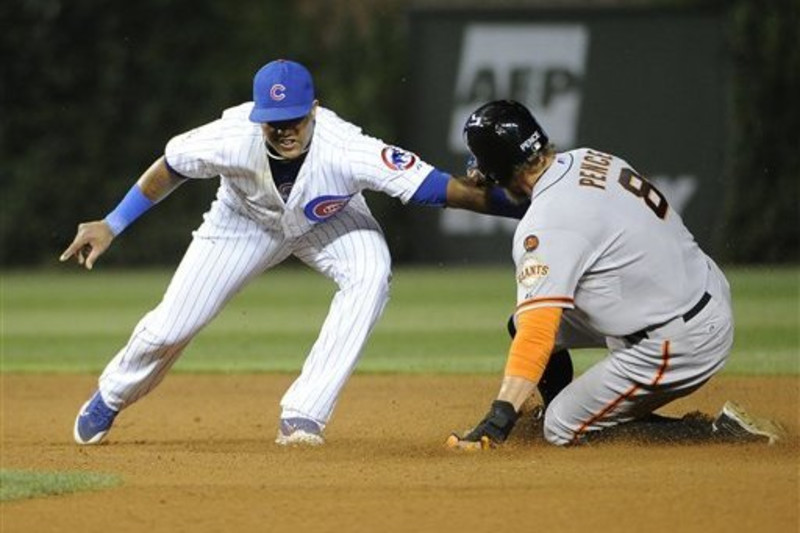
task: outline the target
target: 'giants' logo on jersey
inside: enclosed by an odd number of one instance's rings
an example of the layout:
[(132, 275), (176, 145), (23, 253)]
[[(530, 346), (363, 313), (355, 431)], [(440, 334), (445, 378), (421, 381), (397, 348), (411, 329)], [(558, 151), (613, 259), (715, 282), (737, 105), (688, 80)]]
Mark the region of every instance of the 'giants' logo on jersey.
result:
[(540, 279), (547, 276), (549, 272), (549, 266), (539, 261), (536, 257), (531, 254), (526, 254), (524, 255), (517, 273), (517, 282), (528, 289)]
[(414, 154), (392, 146), (386, 146), (381, 152), (381, 157), (386, 166), (393, 170), (404, 171), (412, 167), (416, 161), (416, 157)]
[(322, 222), (333, 216), (346, 206), (353, 195), (346, 195), (344, 196), (322, 196), (314, 199), (305, 206), (304, 211), (306, 217), (315, 222)]

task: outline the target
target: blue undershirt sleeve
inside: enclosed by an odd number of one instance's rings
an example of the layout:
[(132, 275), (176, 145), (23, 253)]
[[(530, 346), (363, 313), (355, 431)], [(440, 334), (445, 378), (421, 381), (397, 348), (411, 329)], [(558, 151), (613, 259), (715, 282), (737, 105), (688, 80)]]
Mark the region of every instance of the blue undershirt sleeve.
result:
[[(411, 198), (409, 202), (419, 205), (438, 207), (446, 207), (448, 181), (452, 178), (449, 174), (434, 168), (427, 176)], [(525, 214), (530, 204), (530, 200), (519, 204), (510, 199), (502, 188), (495, 185), (490, 188), (488, 194), (488, 214), (517, 219), (521, 219)]]
[(489, 214), (510, 218), (520, 219), (525, 215), (530, 205), (530, 200), (520, 203), (516, 203), (510, 199), (502, 187), (495, 185), (490, 188), (489, 195)]
[(447, 185), (451, 175), (434, 168), (427, 176), (411, 198), (410, 202), (416, 204), (429, 206), (442, 207), (445, 205), (447, 194)]

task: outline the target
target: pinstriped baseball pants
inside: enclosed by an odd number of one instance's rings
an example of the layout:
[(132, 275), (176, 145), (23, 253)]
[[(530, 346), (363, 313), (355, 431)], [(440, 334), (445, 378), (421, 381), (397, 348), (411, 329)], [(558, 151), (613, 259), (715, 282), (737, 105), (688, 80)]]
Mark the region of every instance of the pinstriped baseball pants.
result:
[[(249, 281), (292, 255), (335, 282), (338, 287), (318, 337), (307, 358), (300, 374), (282, 398), (283, 417), (302, 416), (315, 420), (324, 426), (328, 422), (343, 387), (354, 369), (366, 340), (388, 301), (391, 259), (381, 229), (372, 216), (349, 207), (297, 238), (287, 239), (279, 232), (268, 230), (216, 200), (197, 230), (160, 303), (140, 320), (127, 343), (108, 364), (99, 380), (99, 390), (110, 408), (121, 409), (137, 401), (158, 385), (195, 335), (200, 332)], [(269, 338), (264, 338), (264, 353), (269, 354)]]

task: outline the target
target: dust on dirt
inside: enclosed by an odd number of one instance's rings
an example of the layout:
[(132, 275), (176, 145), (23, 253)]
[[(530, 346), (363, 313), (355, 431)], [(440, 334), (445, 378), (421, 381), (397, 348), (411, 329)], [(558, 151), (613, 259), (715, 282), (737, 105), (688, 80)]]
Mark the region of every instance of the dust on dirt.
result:
[(106, 472), (121, 476), (125, 483), (113, 489), (0, 504), (1, 532), (111, 531), (124, 532), (301, 531), (327, 532), (570, 531), (798, 531), (800, 492), (797, 377), (754, 378), (718, 377), (698, 392), (661, 410), (674, 416), (693, 411), (714, 414), (727, 399), (735, 399), (754, 413), (780, 420), (790, 432), (788, 442), (774, 446), (717, 444), (681, 445), (622, 441), (564, 449), (549, 446), (524, 424), (506, 446), (488, 453), (455, 453), (442, 447), (449, 431), (467, 429), (483, 415), (497, 390), (499, 379), (491, 376), (395, 376), (355, 375), (349, 384), (326, 433), (328, 444), (317, 449), (285, 449), (274, 444), (279, 399), (292, 380), (290, 375), (171, 375), (154, 393), (121, 414), (103, 446), (79, 447), (72, 442), (72, 424), (77, 410), (95, 387), (92, 376), (25, 375), (5, 374), (2, 378), (2, 468)]

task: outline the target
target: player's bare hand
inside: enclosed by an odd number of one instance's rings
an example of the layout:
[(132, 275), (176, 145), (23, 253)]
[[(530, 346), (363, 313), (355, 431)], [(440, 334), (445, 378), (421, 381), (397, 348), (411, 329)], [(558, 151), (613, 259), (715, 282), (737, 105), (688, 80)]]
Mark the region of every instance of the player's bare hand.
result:
[(465, 170), (466, 174), (462, 179), (464, 181), (469, 184), (479, 187), (486, 187), (491, 185), (477, 166), (477, 161), (474, 156), (470, 156), (467, 161)]
[(112, 231), (105, 221), (99, 220), (79, 224), (77, 232), (73, 241), (61, 255), (59, 259), (63, 262), (75, 256), (78, 264), (83, 265), (86, 269), (91, 270), (96, 260), (110, 245), (114, 238)]

